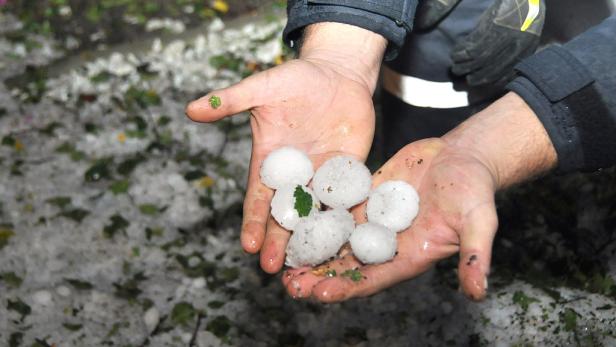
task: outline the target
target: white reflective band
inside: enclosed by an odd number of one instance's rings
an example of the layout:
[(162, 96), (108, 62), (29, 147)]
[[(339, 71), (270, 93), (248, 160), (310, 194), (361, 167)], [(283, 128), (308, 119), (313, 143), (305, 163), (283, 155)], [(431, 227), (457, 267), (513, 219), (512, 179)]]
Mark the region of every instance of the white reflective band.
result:
[(469, 105), (467, 92), (455, 90), (452, 82), (436, 82), (425, 80), (410, 76), (402, 75), (383, 65), (382, 74), (383, 88), (390, 93), (396, 96), (408, 104), (419, 107), (443, 108), (441, 109), (464, 107)]

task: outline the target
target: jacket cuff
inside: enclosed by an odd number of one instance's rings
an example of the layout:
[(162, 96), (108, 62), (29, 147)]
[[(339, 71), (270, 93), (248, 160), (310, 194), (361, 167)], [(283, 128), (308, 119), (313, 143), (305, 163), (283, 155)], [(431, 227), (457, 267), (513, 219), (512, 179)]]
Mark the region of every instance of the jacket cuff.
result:
[(616, 160), (616, 155), (609, 150), (613, 141), (612, 137), (616, 130), (616, 125), (610, 117), (605, 116), (610, 113), (596, 88), (595, 81), (591, 74), (582, 63), (565, 48), (558, 46), (552, 46), (526, 59), (515, 67), (519, 76), (506, 87), (521, 96), (533, 110), (544, 126), (558, 155), (558, 171), (562, 173), (578, 170), (590, 171), (613, 164)]
[(289, 0), (287, 7), (288, 21), (283, 33), (284, 42), (293, 49), (298, 49), (298, 41), (302, 38), (303, 28), (311, 24), (322, 22), (335, 22), (353, 25), (378, 33), (387, 39), (389, 43), (385, 57), (387, 61), (396, 57), (405, 40), (406, 36), (412, 29), (412, 25), (418, 0), (293, 0)]

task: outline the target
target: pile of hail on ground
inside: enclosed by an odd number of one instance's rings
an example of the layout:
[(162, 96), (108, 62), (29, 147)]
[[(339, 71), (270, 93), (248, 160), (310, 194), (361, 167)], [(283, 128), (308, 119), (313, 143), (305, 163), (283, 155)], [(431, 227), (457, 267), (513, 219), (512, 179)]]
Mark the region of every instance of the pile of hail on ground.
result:
[[(218, 20), (200, 37), (163, 44), (157, 40), (149, 51), (110, 55), (44, 82), (46, 89), (13, 89), (6, 86), (3, 79), (23, 72), (26, 65), (45, 65), (62, 54), (53, 48), (63, 46), (45, 38), (26, 36), (34, 45), (6, 38), (4, 32), (20, 29), (19, 22), (0, 13), (0, 194), (0, 346), (187, 346), (194, 337), (196, 346), (243, 345), (267, 346), (276, 345), (340, 346), (361, 344), (394, 346), (421, 345), (466, 346), (478, 340), (486, 344), (572, 345), (584, 339), (608, 346), (614, 345), (614, 298), (577, 290), (553, 288), (548, 292), (517, 281), (501, 287), (479, 305), (470, 304), (455, 290), (443, 285), (435, 271), (373, 297), (326, 307), (286, 299), (281, 285), (259, 271), (256, 258), (243, 255), (238, 240), (239, 219), (236, 206), (241, 203), (251, 143), (246, 118), (219, 125), (192, 124), (182, 116), (186, 101), (201, 93), (238, 81), (254, 64), (270, 65), (279, 53), (281, 22), (250, 24), (238, 29), (224, 29)], [(350, 225), (345, 207), (325, 215)], [(292, 194), (305, 197), (308, 189), (294, 187)], [(35, 100), (27, 95), (42, 90), (42, 98)], [(299, 209), (314, 209), (313, 204), (304, 204)], [(313, 202), (323, 199), (314, 192)], [(289, 201), (289, 191), (280, 199)], [(394, 231), (396, 225), (384, 225)]]
[[(370, 172), (364, 164), (349, 156), (335, 156), (324, 162), (315, 173), (310, 159), (304, 152), (292, 147), (282, 147), (271, 152), (263, 162), (260, 173), (262, 181), (266, 186), (276, 190), (271, 203), (272, 216), (282, 226), (292, 232), (286, 251), (286, 264), (293, 267), (315, 266), (335, 256), (343, 245), (348, 241), (356, 257), (365, 264), (382, 263), (393, 259), (397, 248), (396, 232), (400, 232), (408, 228), (418, 213), (419, 205), (419, 196), (412, 186), (402, 181), (386, 181), (370, 192), (372, 181)], [(367, 222), (356, 227), (353, 217), (348, 209), (361, 203), (367, 199)], [(325, 211), (320, 210), (321, 202), (332, 209)], [(311, 180), (314, 191), (306, 186)]]

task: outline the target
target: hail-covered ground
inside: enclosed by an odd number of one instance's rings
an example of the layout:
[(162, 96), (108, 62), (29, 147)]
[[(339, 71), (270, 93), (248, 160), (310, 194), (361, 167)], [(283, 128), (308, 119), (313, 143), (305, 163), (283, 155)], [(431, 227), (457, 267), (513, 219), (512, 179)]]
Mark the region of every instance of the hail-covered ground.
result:
[[(450, 282), (455, 266), (440, 268), (373, 297), (332, 305), (296, 301), (285, 294), (277, 276), (265, 275), (259, 268), (256, 256), (244, 254), (238, 242), (241, 208), (251, 141), (247, 114), (214, 124), (194, 124), (183, 115), (186, 102), (210, 90), (230, 85), (241, 77), (280, 62), (283, 51), (279, 37), (284, 21), (271, 19), (230, 27), (215, 19), (201, 35), (164, 42), (155, 39), (149, 49), (112, 54), (77, 66), (53, 79), (33, 78), (23, 85), (0, 84), (0, 346), (277, 346), (344, 346), (593, 345), (616, 345), (616, 304), (613, 277), (616, 264), (612, 256), (611, 275), (598, 280), (605, 290), (567, 288), (559, 285), (533, 286), (519, 279), (496, 282), (485, 303), (468, 303)], [(0, 74), (1, 80), (38, 72), (25, 66), (43, 67), (64, 54), (51, 39), (27, 34), (25, 43), (6, 38), (22, 26), (13, 16), (0, 14)], [(549, 253), (567, 252), (556, 246)]]

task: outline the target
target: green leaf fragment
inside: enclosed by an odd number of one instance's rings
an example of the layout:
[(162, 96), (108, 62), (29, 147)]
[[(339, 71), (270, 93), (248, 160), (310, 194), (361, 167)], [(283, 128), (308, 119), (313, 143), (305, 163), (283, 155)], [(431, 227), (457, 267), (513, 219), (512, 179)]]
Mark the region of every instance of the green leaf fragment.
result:
[(3, 272), (5, 273), (0, 273), (0, 280), (4, 282), (7, 286), (10, 286), (15, 288), (20, 287), (23, 281), (23, 279), (15, 274), (14, 272)]
[(171, 314), (171, 320), (177, 325), (188, 325), (195, 317), (197, 312), (194, 307), (190, 303), (186, 302), (180, 302), (173, 307)]
[(120, 180), (111, 184), (110, 189), (113, 194), (116, 195), (122, 194), (127, 192), (129, 188), (130, 184), (128, 180)]
[(83, 325), (81, 324), (76, 324), (66, 323), (62, 323), (63, 327), (70, 331), (77, 331), (81, 329)]
[(31, 307), (22, 301), (22, 300), (18, 298), (14, 301), (9, 299), (7, 302), (7, 309), (10, 310), (14, 311), (22, 315), (22, 320), (28, 315), (31, 313)]
[(22, 345), (24, 334), (21, 332), (14, 332), (10, 335), (9, 340), (9, 347), (18, 347)]
[(46, 200), (47, 203), (54, 205), (61, 209), (63, 209), (68, 205), (71, 203), (71, 197), (61, 196), (57, 196), (59, 197), (54, 197)]
[(212, 108), (215, 109), (219, 108), (222, 104), (220, 97), (216, 96), (217, 95), (212, 95), (209, 99), (209, 103)]
[(218, 279), (225, 283), (233, 282), (235, 280), (239, 278), (239, 269), (236, 267), (227, 267), (219, 269), (219, 270), (217, 274)]
[(92, 284), (86, 281), (76, 279), (66, 278), (64, 280), (77, 290), (89, 290), (93, 288)]
[(71, 160), (75, 161), (79, 161), (84, 159), (86, 156), (84, 152), (77, 150), (74, 146), (69, 143), (64, 143), (55, 149), (56, 152), (66, 154), (70, 156)]
[(225, 304), (225, 302), (221, 301), (216, 301), (216, 300), (208, 303), (208, 307), (214, 309), (218, 309), (224, 306)]
[(145, 230), (145, 232), (147, 240), (152, 240), (150, 239), (154, 236), (159, 237), (163, 235), (164, 233), (164, 229), (160, 228), (153, 228), (147, 227)]
[(0, 249), (4, 248), (8, 243), (10, 238), (12, 238), (15, 234), (12, 230), (6, 229), (1, 229), (0, 227)]
[(135, 274), (132, 278), (122, 283), (118, 282), (113, 283), (113, 285), (116, 289), (114, 293), (117, 297), (125, 299), (134, 302), (137, 298), (143, 291), (139, 288), (139, 283), (147, 279), (147, 277), (143, 275), (143, 271)]
[(12, 147), (14, 146), (16, 142), (15, 138), (10, 135), (7, 135), (2, 138), (1, 144), (5, 146)]
[(206, 330), (211, 332), (216, 336), (220, 338), (224, 337), (229, 331), (232, 325), (230, 320), (225, 316), (217, 316), (206, 325)]
[(577, 316), (578, 316), (577, 312), (570, 308), (566, 308), (564, 312), (562, 313), (561, 317), (561, 321), (564, 323), (565, 327), (564, 327), (566, 331), (573, 331), (576, 329), (577, 325)]
[(63, 217), (68, 218), (78, 223), (81, 223), (83, 219), (89, 215), (91, 213), (88, 211), (83, 209), (75, 208), (77, 209), (67, 210), (69, 211), (64, 211), (58, 215)]
[(359, 282), (363, 277), (363, 275), (360, 271), (356, 269), (351, 269), (353, 270), (347, 270), (342, 273), (341, 276), (350, 278), (351, 280), (355, 282)]
[(294, 207), (300, 217), (308, 216), (312, 208), (312, 204), (313, 202), (311, 194), (310, 194), (303, 189), (301, 185), (298, 185), (295, 189), (294, 194), (295, 202)]
[(117, 172), (122, 175), (126, 176), (132, 173), (136, 167), (146, 159), (143, 155), (139, 154), (137, 154), (137, 155), (122, 162), (118, 165)]
[(142, 214), (149, 215), (155, 215), (159, 213), (160, 211), (158, 207), (152, 204), (141, 204), (143, 205), (139, 205), (139, 209)]
[(95, 182), (104, 179), (110, 178), (111, 174), (109, 168), (110, 160), (106, 159), (102, 159), (93, 164), (84, 174), (85, 180), (88, 182)]
[(118, 214), (116, 214), (110, 217), (111, 224), (105, 226), (103, 230), (103, 234), (108, 238), (112, 238), (118, 231), (122, 231), (126, 229), (130, 224), (130, 222)]
[(515, 291), (513, 297), (513, 303), (519, 305), (526, 312), (529, 306), (532, 302), (537, 302), (539, 301), (535, 298), (527, 296), (526, 294), (520, 291)]

